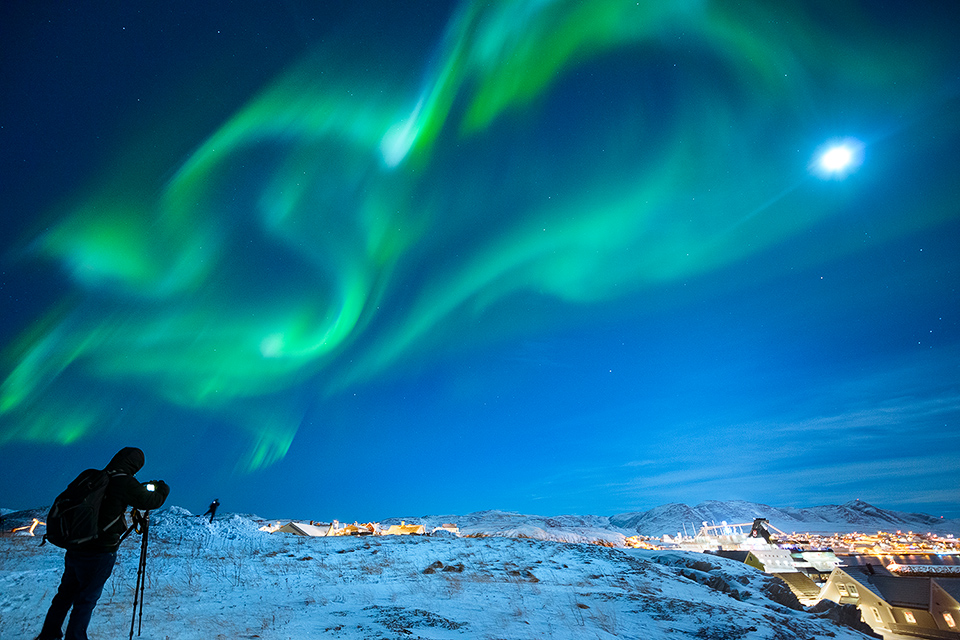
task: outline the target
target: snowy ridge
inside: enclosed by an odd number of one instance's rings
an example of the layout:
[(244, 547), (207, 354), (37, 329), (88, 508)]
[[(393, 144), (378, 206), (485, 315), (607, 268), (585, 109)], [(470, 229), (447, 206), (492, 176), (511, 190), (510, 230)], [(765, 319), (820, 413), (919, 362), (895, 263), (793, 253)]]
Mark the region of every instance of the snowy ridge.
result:
[[(210, 522), (175, 506), (153, 513), (149, 537), (141, 639), (210, 640), (316, 638), (352, 640), (411, 638), (449, 639), (556, 638), (670, 638), (862, 640), (864, 636), (798, 604), (784, 584), (741, 563), (691, 552), (656, 552), (497, 537), (471, 538), (403, 536), (311, 538), (259, 531), (259, 518), (235, 514)], [(31, 536), (0, 537), (0, 639), (34, 637), (59, 580), (64, 552)], [(126, 637), (129, 631), (140, 546), (136, 538), (125, 542), (90, 625), (93, 637)]]
[[(389, 518), (380, 523), (385, 526), (402, 522), (424, 524), (429, 531), (446, 523), (456, 524), (463, 536), (527, 538), (537, 540), (574, 543), (588, 542), (623, 547), (625, 537), (637, 535), (659, 537), (685, 531), (691, 535), (704, 523), (750, 523), (756, 518), (767, 518), (773, 526), (787, 532), (829, 533), (892, 531), (898, 530), (960, 535), (960, 520), (937, 518), (928, 514), (908, 513), (878, 508), (857, 500), (840, 505), (829, 505), (806, 508), (781, 508), (743, 501), (705, 501), (693, 507), (677, 503), (658, 506), (646, 512), (617, 514), (613, 516), (577, 515), (542, 516), (495, 510), (480, 511), (463, 515), (431, 515), (419, 517)], [(257, 528), (267, 522), (254, 515), (221, 515), (212, 525), (179, 507), (171, 507), (153, 514), (161, 527), (169, 520), (185, 519), (184, 527), (176, 529), (178, 536), (196, 536), (200, 542), (216, 534), (218, 539), (250, 535), (244, 528)], [(29, 524), (32, 518), (45, 519), (48, 507), (16, 512), (5, 510), (5, 529)]]
[(689, 533), (692, 528), (699, 528), (703, 522), (718, 524), (726, 520), (729, 524), (751, 522), (756, 518), (767, 518), (772, 525), (786, 532), (837, 533), (856, 531), (868, 532), (906, 530), (945, 533), (960, 533), (960, 521), (943, 519), (926, 514), (910, 513), (880, 509), (858, 499), (841, 505), (829, 505), (806, 508), (778, 508), (763, 504), (740, 501), (705, 501), (692, 508), (682, 503), (663, 505), (646, 512), (620, 514), (609, 518), (613, 526), (649, 536), (674, 535), (685, 528)]
[[(406, 517), (406, 522), (422, 522), (429, 529), (445, 522), (457, 523), (464, 535), (517, 537), (564, 542), (598, 542), (621, 546), (625, 537), (638, 535), (656, 537), (685, 531), (692, 535), (704, 523), (752, 523), (755, 518), (766, 518), (776, 527), (787, 532), (831, 533), (909, 530), (927, 532), (960, 534), (960, 521), (937, 518), (928, 514), (907, 513), (877, 508), (863, 501), (853, 501), (840, 505), (827, 505), (802, 509), (773, 507), (768, 505), (743, 501), (706, 501), (693, 507), (683, 504), (662, 505), (646, 512), (621, 514), (612, 516), (566, 515), (549, 517), (492, 510), (461, 515)], [(400, 522), (400, 519), (390, 519), (387, 523)]]
[[(486, 536), (520, 538), (548, 541), (575, 543), (600, 543), (616, 546), (623, 546), (625, 537), (636, 534), (632, 531), (619, 529), (611, 525), (609, 517), (568, 515), (548, 517), (493, 510), (489, 510), (460, 516), (455, 515), (415, 517), (405, 518), (406, 522), (422, 522), (429, 530), (447, 522), (457, 524), (462, 535), (481, 537)], [(383, 524), (391, 524), (402, 521), (399, 519), (388, 519)]]

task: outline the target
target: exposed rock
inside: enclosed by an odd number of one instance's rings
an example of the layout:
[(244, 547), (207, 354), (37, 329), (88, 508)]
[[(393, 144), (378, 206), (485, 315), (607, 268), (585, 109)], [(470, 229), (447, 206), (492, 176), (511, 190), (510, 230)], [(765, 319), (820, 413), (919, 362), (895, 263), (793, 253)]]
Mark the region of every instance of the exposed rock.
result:
[(854, 604), (845, 604), (841, 605), (829, 600), (822, 600), (816, 604), (807, 608), (807, 611), (813, 613), (819, 617), (831, 620), (835, 622), (839, 625), (848, 627), (854, 629), (874, 638), (882, 638), (882, 636), (874, 632), (870, 626), (862, 620), (861, 612)]

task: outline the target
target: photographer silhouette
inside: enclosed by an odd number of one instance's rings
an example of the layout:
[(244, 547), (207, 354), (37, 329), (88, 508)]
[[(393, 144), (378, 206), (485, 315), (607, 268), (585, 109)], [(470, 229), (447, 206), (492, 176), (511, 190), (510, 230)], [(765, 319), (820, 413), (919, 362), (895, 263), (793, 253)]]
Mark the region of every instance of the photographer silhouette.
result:
[[(104, 469), (110, 478), (100, 503), (97, 521), (97, 531), (93, 538), (67, 547), (64, 559), (64, 570), (58, 590), (49, 608), (41, 631), (35, 640), (87, 640), (87, 629), (93, 611), (115, 564), (117, 548), (129, 531), (124, 516), (128, 506), (147, 511), (162, 506), (169, 493), (169, 488), (164, 481), (153, 481), (143, 486), (134, 476), (144, 465), (144, 453), (138, 448), (128, 447), (119, 451)], [(60, 635), (63, 623), (72, 608), (65, 635)], [(142, 547), (144, 557), (146, 546), (146, 529), (144, 526)]]

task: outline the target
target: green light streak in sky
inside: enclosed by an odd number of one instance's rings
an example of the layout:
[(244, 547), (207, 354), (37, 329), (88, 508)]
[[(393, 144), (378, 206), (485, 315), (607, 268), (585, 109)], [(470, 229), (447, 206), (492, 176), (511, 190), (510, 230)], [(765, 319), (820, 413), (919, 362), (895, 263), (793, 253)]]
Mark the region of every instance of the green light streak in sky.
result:
[[(402, 367), (405, 360), (492, 337), (470, 332), (476, 317), (519, 296), (546, 296), (580, 308), (611, 300), (636, 300), (646, 289), (696, 277), (773, 247), (829, 215), (837, 205), (803, 182), (806, 158), (796, 144), (819, 145), (809, 114), (823, 85), (845, 88), (853, 102), (871, 103), (883, 84), (899, 81), (905, 89), (888, 99), (891, 111), (915, 109), (927, 97), (913, 52), (864, 26), (864, 20), (832, 2), (818, 8), (862, 27), (856, 37), (824, 31), (796, 6), (699, 1), (599, 2), (477, 2), (464, 5), (453, 20), (426, 78), (390, 58), (349, 42), (329, 46), (287, 72), (195, 149), (158, 193), (116, 194), (109, 185), (153, 182), (133, 165), (107, 177), (33, 244), (37, 253), (62, 265), (74, 280), (79, 300), (64, 318), (31, 333), (5, 359), (0, 398), (0, 443), (17, 440), (67, 443), (106, 428), (110, 412), (92, 400), (65, 402), (64, 390), (139, 387), (161, 402), (235, 423), (252, 441), (246, 469), (268, 465), (286, 455), (310, 401), (282, 400), (285, 395), (318, 398)], [(573, 85), (592, 98), (599, 90), (586, 79), (610, 62), (628, 70), (590, 112), (562, 103)]]

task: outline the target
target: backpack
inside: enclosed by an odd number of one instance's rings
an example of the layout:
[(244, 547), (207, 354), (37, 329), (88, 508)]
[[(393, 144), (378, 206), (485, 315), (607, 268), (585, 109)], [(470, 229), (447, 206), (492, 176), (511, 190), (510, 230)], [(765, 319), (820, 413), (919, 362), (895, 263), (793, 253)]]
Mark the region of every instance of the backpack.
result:
[(80, 474), (55, 500), (48, 514), (46, 529), (42, 544), (48, 540), (54, 545), (68, 550), (96, 538), (100, 532), (98, 525), (100, 506), (111, 477), (105, 470), (89, 469)]

